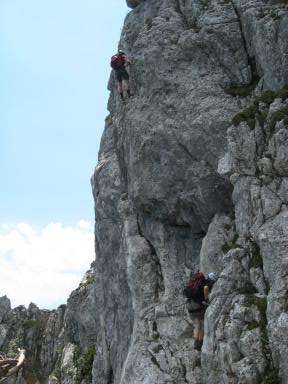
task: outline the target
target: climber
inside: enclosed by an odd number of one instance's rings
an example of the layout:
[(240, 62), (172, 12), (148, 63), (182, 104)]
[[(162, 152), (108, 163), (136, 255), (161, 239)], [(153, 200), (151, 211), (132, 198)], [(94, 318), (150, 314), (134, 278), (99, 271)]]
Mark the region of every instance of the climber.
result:
[(122, 50), (119, 50), (118, 53), (112, 56), (110, 65), (115, 72), (115, 76), (117, 81), (118, 81), (118, 88), (120, 95), (122, 101), (124, 101), (124, 96), (123, 92), (126, 91), (129, 98), (132, 96), (130, 89), (129, 79), (129, 75), (126, 69), (127, 66), (132, 64), (130, 60), (129, 61), (125, 54)]
[(188, 298), (187, 303), (187, 309), (190, 317), (193, 321), (194, 327), (193, 335), (195, 340), (194, 345), (194, 349), (201, 351), (202, 346), (203, 342), (203, 324), (205, 312), (209, 304), (209, 293), (217, 279), (217, 274), (213, 272), (209, 273), (206, 278), (202, 272), (198, 272), (192, 276), (186, 288), (184, 289), (183, 294)]

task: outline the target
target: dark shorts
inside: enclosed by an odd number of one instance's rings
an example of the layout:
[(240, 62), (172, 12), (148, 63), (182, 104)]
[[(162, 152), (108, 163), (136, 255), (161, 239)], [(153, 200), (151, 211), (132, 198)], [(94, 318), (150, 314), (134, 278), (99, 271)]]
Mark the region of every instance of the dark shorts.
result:
[(122, 82), (122, 80), (129, 80), (129, 75), (125, 68), (121, 69), (119, 69), (115, 70), (115, 73), (116, 79), (118, 82)]
[(191, 319), (193, 320), (197, 319), (199, 320), (203, 320), (205, 315), (205, 307), (191, 300), (187, 302), (187, 308)]

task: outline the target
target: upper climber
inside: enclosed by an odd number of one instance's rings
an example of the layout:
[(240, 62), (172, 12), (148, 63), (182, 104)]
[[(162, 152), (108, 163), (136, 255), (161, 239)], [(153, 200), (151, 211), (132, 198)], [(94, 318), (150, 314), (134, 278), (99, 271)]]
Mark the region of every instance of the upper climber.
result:
[(119, 50), (117, 54), (113, 55), (111, 59), (111, 66), (115, 73), (116, 80), (118, 81), (118, 89), (122, 100), (124, 100), (124, 96), (123, 92), (126, 91), (129, 98), (131, 96), (129, 80), (129, 75), (126, 69), (127, 65), (131, 65), (131, 61), (126, 57), (125, 53), (121, 50)]
[(206, 278), (202, 272), (198, 272), (192, 276), (186, 288), (184, 289), (183, 294), (188, 298), (187, 303), (187, 308), (190, 317), (193, 321), (194, 325), (194, 348), (200, 351), (202, 347), (203, 341), (203, 322), (206, 308), (209, 304), (208, 297), (213, 285), (216, 281), (217, 277), (216, 273), (212, 272), (209, 273)]

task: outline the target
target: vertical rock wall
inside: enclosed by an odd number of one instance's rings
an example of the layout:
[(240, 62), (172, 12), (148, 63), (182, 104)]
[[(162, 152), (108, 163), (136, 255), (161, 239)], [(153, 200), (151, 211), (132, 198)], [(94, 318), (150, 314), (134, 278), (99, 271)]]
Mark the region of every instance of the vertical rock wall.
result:
[(232, 242), (226, 242), (224, 247), (223, 270), (211, 296), (212, 303), (206, 314), (206, 334), (202, 356), (202, 364), (209, 369), (203, 371), (206, 382), (256, 383), (260, 382), (285, 383), (287, 379), (287, 337), (288, 333), (287, 310), (287, 185), (286, 178), (288, 153), (286, 140), (288, 124), (288, 87), (276, 92), (267, 91), (255, 98), (252, 106), (233, 117), (234, 125), (229, 128), (228, 133), (229, 153), (231, 161), (231, 180), (234, 184), (233, 201), (235, 208), (235, 229), (237, 235)]
[[(99, 153), (99, 162), (92, 180), (96, 219), (96, 351), (93, 373), (93, 383), (101, 384), (222, 383), (262, 383), (287, 381), (286, 344), (282, 340), (287, 336), (286, 273), (287, 265), (286, 182), (287, 160), (286, 135), (287, 127), (285, 95), (280, 98), (272, 92), (268, 102), (259, 99), (265, 90), (277, 91), (288, 83), (288, 14), (286, 1), (242, 0), (223, 1), (180, 0), (126, 1), (133, 9), (126, 18), (119, 45), (133, 61), (130, 72), (134, 97), (123, 104), (117, 94), (113, 73), (109, 83), (110, 90), (109, 111)], [(211, 295), (211, 304), (205, 317), (205, 340), (201, 355), (193, 349), (191, 320), (186, 316), (182, 291), (190, 271), (200, 264), (204, 271), (215, 270), (221, 275)], [(276, 118), (280, 129), (271, 128)]]

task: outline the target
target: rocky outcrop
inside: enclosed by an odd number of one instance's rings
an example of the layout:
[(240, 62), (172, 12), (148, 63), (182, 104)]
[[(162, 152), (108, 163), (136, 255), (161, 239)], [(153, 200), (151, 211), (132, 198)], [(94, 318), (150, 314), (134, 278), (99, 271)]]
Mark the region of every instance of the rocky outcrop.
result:
[[(133, 60), (130, 72), (134, 97), (123, 104), (118, 97), (113, 75), (109, 83), (111, 94), (108, 105), (109, 111), (99, 153), (99, 162), (92, 180), (96, 219), (96, 349), (93, 372), (93, 383), (102, 384), (221, 383), (285, 383), (288, 379), (286, 357), (287, 319), (286, 242), (287, 148), (286, 144), (287, 116), (285, 91), (276, 92), (288, 83), (288, 23), (287, 3), (283, 1), (269, 2), (262, 0), (201, 1), (195, 0), (147, 0), (130, 3), (132, 10), (126, 18), (119, 45)], [(191, 320), (186, 315), (182, 291), (190, 272), (200, 265), (205, 272), (213, 269), (221, 275), (211, 295), (211, 304), (205, 316), (205, 339), (201, 355), (193, 349)]]
[[(134, 97), (123, 103), (118, 96), (112, 73), (109, 83), (110, 95), (108, 106), (109, 110), (99, 152), (99, 161), (92, 179), (95, 210), (96, 261), (76, 291), (71, 294), (67, 304), (54, 311), (41, 311), (34, 305), (12, 309), (6, 296), (0, 299), (0, 349), (9, 354), (20, 345), (30, 351), (29, 363), (21, 375), (22, 383), (75, 384), (224, 384), (286, 384), (288, 380), (287, 348), (288, 320), (287, 290), (288, 286), (287, 242), (288, 164), (287, 140), (288, 124), (288, 5), (286, 0), (126, 0), (132, 9), (126, 18), (119, 45), (131, 59), (130, 75)], [(193, 324), (186, 311), (182, 292), (191, 271), (200, 267), (206, 273), (214, 270), (220, 276), (210, 295), (210, 305), (205, 313), (204, 342), (201, 353), (193, 349)]]
[[(51, 384), (57, 384), (61, 383), (68, 384), (83, 383), (91, 383), (91, 372), (95, 348), (95, 327), (94, 312), (95, 308), (93, 283), (95, 274), (94, 263), (85, 275), (79, 286), (70, 296), (66, 305), (62, 305), (55, 311), (41, 310), (34, 304), (30, 304), (27, 310), (23, 305), (11, 310), (10, 300), (5, 296), (0, 298), (0, 351), (8, 356), (17, 355), (17, 347), (26, 348), (26, 361), (24, 367), (19, 373), (17, 383), (26, 384), (46, 383)], [(15, 377), (10, 377), (10, 382), (15, 384)]]
[(202, 364), (208, 368), (205, 381), (209, 383), (232, 382), (230, 383), (286, 382), (288, 375), (286, 358), (287, 350), (287, 281), (286, 277), (287, 263), (287, 211), (286, 185), (287, 145), (284, 144), (288, 127), (288, 88), (275, 92), (268, 91), (255, 98), (252, 106), (233, 117), (234, 125), (228, 129), (229, 156), (231, 160), (231, 180), (234, 184), (233, 199), (235, 210), (235, 220), (237, 235), (233, 244), (227, 244), (222, 273), (211, 297), (212, 303), (207, 312), (206, 321), (206, 334), (202, 356)]

